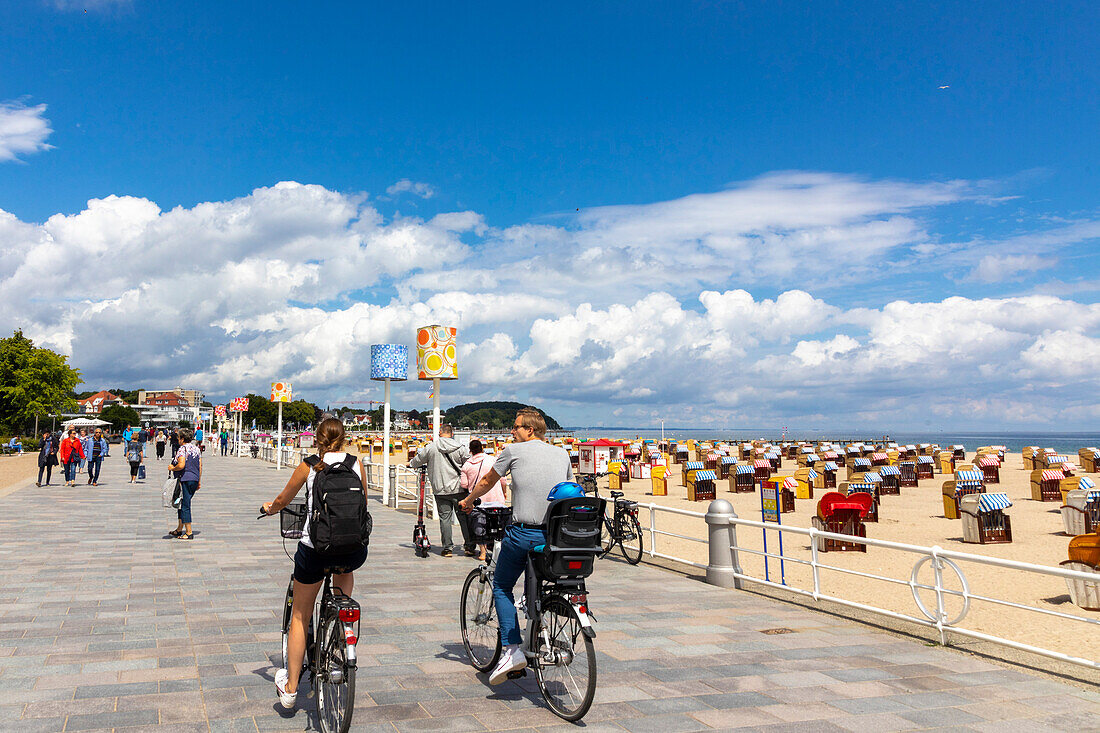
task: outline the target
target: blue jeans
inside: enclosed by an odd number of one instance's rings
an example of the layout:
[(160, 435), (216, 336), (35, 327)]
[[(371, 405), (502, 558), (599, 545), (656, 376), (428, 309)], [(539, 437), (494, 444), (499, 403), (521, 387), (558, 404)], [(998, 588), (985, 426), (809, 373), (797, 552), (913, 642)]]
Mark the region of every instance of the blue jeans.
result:
[(192, 523), (191, 508), (192, 497), (197, 488), (198, 481), (181, 481), (181, 502), (178, 511), (179, 520), (185, 524)]
[[(546, 542), (545, 531), (521, 528), (513, 525), (508, 527), (496, 553), (496, 565), (493, 584), (493, 596), (503, 644), (519, 645), (522, 641), (514, 599), (513, 590), (519, 577), (525, 571), (528, 553), (534, 548)], [(535, 599), (527, 599), (528, 606), (532, 605)]]
[(88, 459), (88, 474), (92, 482), (98, 482), (98, 479), (103, 459), (102, 455)]
[(68, 482), (75, 481), (78, 470), (79, 462), (78, 460), (73, 460), (64, 464), (65, 480)]

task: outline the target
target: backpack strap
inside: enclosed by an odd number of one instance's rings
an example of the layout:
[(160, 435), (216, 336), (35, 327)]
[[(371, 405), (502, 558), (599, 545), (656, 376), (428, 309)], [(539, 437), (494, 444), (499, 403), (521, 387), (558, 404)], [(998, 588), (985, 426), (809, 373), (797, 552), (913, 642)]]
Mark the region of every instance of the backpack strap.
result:
[(357, 462), (357, 457), (349, 453), (345, 457), (345, 458), (342, 462), (345, 467), (349, 470), (354, 471), (354, 467)]
[(320, 456), (312, 455), (305, 458), (303, 462), (307, 464), (311, 469), (315, 467), (321, 460)]
[(453, 467), (457, 474), (461, 474), (461, 468), (457, 465), (451, 454), (459, 448), (455, 448), (450, 451), (445, 452), (441, 450), (439, 451), (447, 460), (449, 464)]

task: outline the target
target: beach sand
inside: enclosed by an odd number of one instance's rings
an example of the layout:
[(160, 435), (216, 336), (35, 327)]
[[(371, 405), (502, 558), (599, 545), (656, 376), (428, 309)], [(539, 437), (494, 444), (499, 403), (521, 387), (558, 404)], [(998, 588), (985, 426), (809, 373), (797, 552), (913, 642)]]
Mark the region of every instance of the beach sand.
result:
[[(1000, 471), (1000, 484), (987, 484), (987, 492), (1005, 492), (1014, 505), (1006, 510), (1012, 524), (1013, 543), (984, 545), (962, 542), (962, 520), (944, 517), (941, 484), (950, 477), (937, 473), (933, 479), (920, 480), (918, 487), (901, 488), (901, 494), (881, 496), (879, 523), (866, 522), (867, 537), (1055, 567), (1068, 557), (1069, 536), (1064, 533), (1058, 502), (1037, 502), (1031, 499), (1029, 471), (1025, 471), (1020, 453), (1008, 453)], [(1065, 579), (959, 561), (972, 598), (961, 627), (1090, 660), (1100, 659), (1100, 634), (1097, 626), (983, 601), (973, 596), (984, 596), (1036, 607), (1079, 618), (1100, 621), (1100, 612), (1083, 610), (1071, 603)], [(823, 568), (819, 572), (820, 593), (924, 619), (907, 582), (920, 555), (891, 549), (869, 547), (867, 552), (819, 552), (819, 563), (857, 572), (902, 580), (900, 584)], [(667, 496), (652, 496), (650, 480), (632, 479), (623, 486), (627, 499), (705, 514), (709, 501), (689, 502), (679, 466), (670, 467)], [(654, 513), (656, 530), (706, 540), (707, 528), (702, 518), (658, 511)], [(702, 564), (708, 561), (708, 544), (660, 535), (657, 540), (657, 552)], [(728, 493), (728, 480), (719, 480), (717, 496), (730, 502), (739, 518), (760, 521), (760, 493)], [(815, 489), (814, 499), (796, 499), (795, 512), (781, 514), (782, 524), (810, 528), (819, 498), (828, 490)], [(813, 591), (812, 569), (794, 561), (782, 564), (786, 585)], [(808, 537), (784, 533), (783, 552), (785, 559), (810, 561), (811, 553)], [(951, 636), (951, 645), (1007, 658), (1016, 652), (956, 634)], [(741, 526), (737, 533), (739, 547), (762, 552), (762, 529)], [(738, 558), (745, 573), (764, 579), (764, 557), (743, 551)], [(844, 609), (840, 611), (888, 627), (907, 626), (880, 615)], [(944, 596), (948, 618), (953, 618), (964, 608), (961, 597)], [(795, 460), (785, 458), (775, 476), (792, 475), (797, 468)], [(945, 569), (945, 586), (961, 592), (962, 586), (950, 569)], [(931, 590), (921, 590), (924, 605), (935, 612), (937, 598)], [(933, 578), (930, 561), (924, 565), (917, 582), (931, 585)], [(780, 579), (779, 560), (768, 559), (772, 581)], [(768, 552), (778, 553), (777, 532), (768, 532)], [(650, 526), (650, 511), (643, 507), (638, 515), (644, 531)], [(602, 496), (608, 498), (606, 476), (599, 481)], [(838, 470), (837, 484), (846, 480), (846, 469)], [(920, 633), (938, 640), (935, 628)], [(1100, 484), (1100, 475), (1079, 472), (1075, 475), (1089, 475)], [(745, 589), (753, 590), (765, 587), (747, 582)], [(703, 571), (681, 565), (683, 569), (697, 575)], [(406, 464), (404, 457), (391, 457), (393, 463)], [(1091, 678), (1094, 674), (1081, 670), (1073, 672)], [(814, 606), (810, 597), (795, 600)], [(644, 532), (647, 552), (649, 548), (649, 531)], [(967, 453), (967, 462), (973, 462), (974, 453)]]
[[(1020, 454), (1008, 454), (1000, 473), (1001, 483), (987, 485), (987, 492), (1006, 492), (1014, 505), (1005, 511), (1011, 518), (1013, 543), (982, 545), (962, 542), (962, 521), (944, 518), (941, 488), (945, 476), (920, 481), (918, 487), (902, 488), (900, 494), (881, 497), (879, 523), (866, 523), (867, 537), (922, 546), (938, 546), (945, 549), (1054, 567), (1067, 558), (1069, 536), (1064, 534), (1059, 502), (1034, 502), (1030, 497), (1029, 472), (1024, 470)], [(961, 627), (1093, 660), (1100, 658), (1100, 634), (1095, 626), (973, 599)], [(1082, 610), (1071, 603), (1064, 579), (959, 561), (972, 595), (988, 596), (1099, 621), (1100, 612)], [(824, 569), (820, 573), (820, 592), (922, 618), (909, 586)], [(919, 555), (890, 549), (869, 547), (867, 552), (819, 552), (819, 562), (841, 568), (908, 581)], [(668, 496), (651, 496), (651, 481), (634, 479), (624, 486), (627, 497), (642, 503), (705, 512), (708, 502), (688, 502), (679, 467), (672, 467)], [(702, 519), (657, 511), (656, 529), (704, 539), (707, 531)], [(707, 545), (660, 535), (656, 551), (701, 563), (707, 563)], [(718, 481), (718, 497), (730, 501), (739, 517), (760, 521), (760, 493), (728, 494), (728, 481)], [(809, 528), (819, 499), (826, 491), (817, 489), (813, 499), (796, 500), (795, 511), (781, 516), (783, 524)], [(807, 566), (785, 561), (783, 570), (788, 585), (813, 590), (812, 570)], [(783, 547), (785, 557), (809, 561), (811, 554), (808, 538), (784, 532)], [(761, 551), (763, 530), (742, 526), (737, 532), (739, 546)], [(739, 560), (746, 573), (764, 578), (763, 557), (741, 552)], [(946, 597), (946, 609), (950, 618), (962, 610), (962, 598)], [(777, 476), (794, 474), (796, 461), (785, 459)], [(924, 604), (934, 611), (937, 603), (933, 591), (921, 591)], [(945, 585), (961, 591), (961, 586), (950, 570), (945, 570)], [(768, 532), (769, 552), (778, 552), (777, 532)], [(931, 584), (932, 572), (929, 562), (923, 569), (919, 582)], [(779, 579), (779, 561), (769, 560), (772, 581)], [(650, 525), (649, 510), (642, 509), (639, 517), (644, 530)], [(951, 643), (964, 647), (970, 642), (956, 635)], [(838, 473), (838, 484), (846, 479), (843, 467)]]
[[(32, 453), (26, 453), (20, 456), (0, 456), (0, 493), (11, 487), (37, 475), (37, 452)], [(54, 468), (54, 479), (63, 482), (63, 470), (59, 466)]]

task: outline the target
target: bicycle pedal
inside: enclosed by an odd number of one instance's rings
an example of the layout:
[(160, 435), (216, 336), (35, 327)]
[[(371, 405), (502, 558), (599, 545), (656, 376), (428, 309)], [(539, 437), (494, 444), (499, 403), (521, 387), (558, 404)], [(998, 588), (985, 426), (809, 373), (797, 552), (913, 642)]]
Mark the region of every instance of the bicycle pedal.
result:
[(514, 671), (507, 673), (507, 678), (511, 680), (522, 678), (527, 676), (527, 669), (526, 668)]

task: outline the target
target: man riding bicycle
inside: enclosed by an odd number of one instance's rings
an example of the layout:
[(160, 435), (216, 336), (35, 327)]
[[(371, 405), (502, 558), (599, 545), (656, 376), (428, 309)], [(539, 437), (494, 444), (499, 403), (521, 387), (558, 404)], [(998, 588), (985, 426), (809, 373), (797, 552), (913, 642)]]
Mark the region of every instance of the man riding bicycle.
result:
[(460, 510), (470, 513), (474, 501), (486, 493), (506, 474), (511, 473), (513, 500), (513, 524), (508, 527), (496, 555), (496, 567), (493, 583), (493, 595), (503, 646), (499, 662), (490, 674), (489, 683), (495, 685), (507, 680), (508, 673), (524, 669), (528, 663), (520, 647), (522, 639), (513, 592), (516, 582), (525, 569), (528, 552), (546, 543), (545, 528), (542, 524), (546, 512), (548, 492), (559, 483), (574, 480), (568, 452), (543, 441), (547, 427), (543, 416), (534, 408), (522, 408), (517, 413), (512, 430), (515, 442), (506, 446), (491, 468), (478, 482), (469, 495), (459, 503)]
[[(316, 431), (316, 440), (318, 460), (307, 460), (299, 464), (283, 489), (274, 501), (262, 505), (263, 512), (270, 515), (284, 509), (305, 485), (307, 490), (307, 511), (301, 539), (294, 557), (292, 614), (287, 636), (287, 669), (277, 670), (275, 677), (276, 688), (281, 705), (287, 709), (294, 708), (306, 645), (306, 630), (310, 623), (315, 602), (326, 573), (331, 570), (333, 586), (349, 597), (354, 587), (353, 572), (364, 563), (367, 555), (367, 547), (338, 555), (326, 555), (316, 550), (311, 539), (309, 518), (313, 508), (313, 488), (317, 473), (327, 466), (334, 466), (344, 461), (349, 456), (344, 450), (345, 432), (341, 421), (331, 417), (321, 421)], [(354, 473), (360, 477), (364, 494), (368, 488), (358, 460), (354, 460)]]

